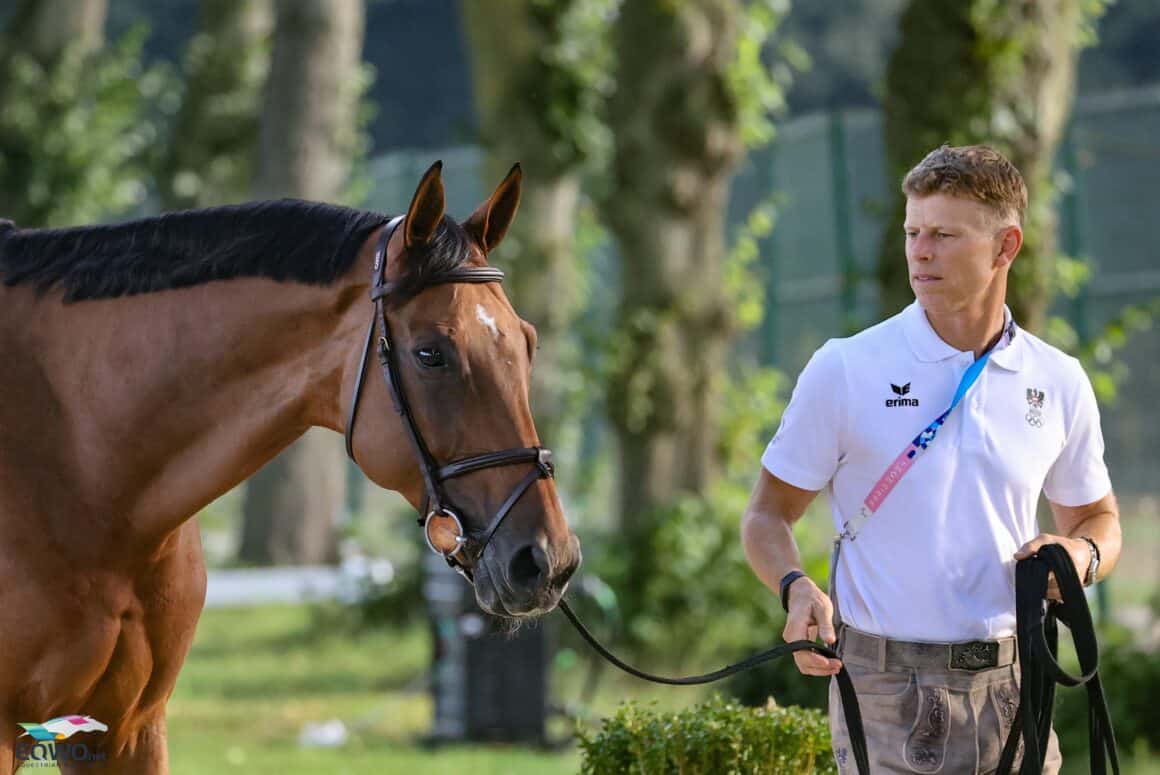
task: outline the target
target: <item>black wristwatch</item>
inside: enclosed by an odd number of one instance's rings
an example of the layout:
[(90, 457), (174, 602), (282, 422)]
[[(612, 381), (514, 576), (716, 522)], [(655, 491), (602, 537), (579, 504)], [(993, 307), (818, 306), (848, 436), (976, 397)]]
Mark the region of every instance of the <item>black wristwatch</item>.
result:
[(793, 582), (807, 574), (800, 570), (795, 570), (785, 574), (780, 581), (780, 597), (783, 608), (788, 614), (788, 597), (789, 589)]
[(1083, 581), (1083, 586), (1087, 587), (1091, 586), (1096, 582), (1097, 574), (1100, 562), (1100, 553), (1097, 545), (1094, 540), (1087, 536), (1080, 536), (1080, 538), (1088, 543), (1090, 550), (1091, 557), (1089, 565)]

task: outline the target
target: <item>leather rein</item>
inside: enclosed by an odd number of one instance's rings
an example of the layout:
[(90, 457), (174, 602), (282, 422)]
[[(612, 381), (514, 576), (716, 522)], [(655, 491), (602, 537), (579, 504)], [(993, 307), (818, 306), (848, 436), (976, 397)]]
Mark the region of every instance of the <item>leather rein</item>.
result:
[[(460, 459), (441, 466), (433, 457), (418, 428), (402, 382), (397, 352), (386, 313), (386, 299), (395, 287), (384, 279), (384, 267), (387, 245), (405, 216), (396, 216), (382, 229), (375, 250), (371, 297), (374, 308), (362, 352), (346, 424), (345, 441), (348, 456), (354, 461), (353, 432), (368, 359), (378, 328), (377, 352), (382, 372), (423, 476), (427, 499), (417, 523), (423, 527), (428, 546), (473, 585), (472, 569), (461, 561), (462, 552), (469, 543), (478, 542), (478, 559), (518, 499), (540, 478), (553, 478), (555, 473), (550, 450), (542, 447), (514, 448)], [(488, 468), (529, 463), (535, 467), (520, 481), (483, 530), (473, 534), (466, 530), (460, 516), (452, 507), (441, 486), (446, 480)], [(802, 640), (781, 644), (709, 674), (672, 678), (649, 673), (628, 665), (609, 651), (590, 633), (562, 597), (557, 605), (581, 635), (599, 654), (621, 670), (644, 680), (667, 685), (694, 685), (714, 682), (763, 663), (799, 651), (813, 651), (833, 660), (839, 655), (814, 641)], [(836, 678), (858, 773), (869, 775), (870, 771), (861, 716), (852, 680), (843, 665)], [(490, 267), (463, 267), (428, 279), (425, 285), (502, 282), (504, 275), (501, 269)], [(433, 528), (447, 529), (446, 520), (454, 527), (454, 546), (443, 550), (432, 536)]]

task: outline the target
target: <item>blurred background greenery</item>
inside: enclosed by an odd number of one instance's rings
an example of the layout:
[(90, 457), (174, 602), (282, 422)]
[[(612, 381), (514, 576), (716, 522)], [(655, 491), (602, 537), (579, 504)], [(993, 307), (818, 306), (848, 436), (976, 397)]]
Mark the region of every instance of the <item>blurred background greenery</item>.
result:
[[(1151, 702), (1160, 687), (1157, 590), (1160, 350), (1160, 261), (1152, 234), (1160, 161), (1153, 139), (1160, 125), (1160, 7), (1149, 0), (1087, 0), (1010, 4), (984, 0), (502, 0), (9, 0), (0, 6), (0, 214), (25, 226), (78, 224), (273, 196), (299, 196), (399, 213), (423, 168), (442, 157), (451, 213), (464, 217), (516, 159), (527, 174), (520, 219), (493, 261), (510, 270), (507, 293), (541, 332), (533, 401), (540, 437), (557, 452), (561, 494), (586, 550), (574, 602), (626, 656), (654, 670), (708, 670), (781, 640), (780, 606), (748, 569), (739, 546), (738, 518), (797, 371), (818, 344), (889, 316), (908, 300), (898, 234), (898, 175), (939, 142), (991, 142), (1007, 151), (1028, 176), (1035, 207), (1010, 299), (1022, 324), (1084, 360), (1100, 394), (1109, 462), (1125, 520), (1125, 557), (1096, 601), (1106, 648), (1104, 671), (1122, 748), (1145, 773), (1159, 745)], [(338, 601), (208, 610), (170, 710), (175, 772), (451, 772), (575, 772), (579, 754), (471, 747), (427, 751), (415, 742), (431, 728), (432, 634), (422, 595), (421, 545), (405, 503), (366, 484), (329, 433), (309, 437), (198, 515), (214, 569), (388, 561), (393, 572)], [(708, 695), (702, 690), (653, 688), (613, 674), (551, 617), (552, 738), (567, 738), (574, 723), (590, 724), (630, 696), (682, 708)], [(787, 663), (749, 674), (722, 689), (748, 702), (822, 705), (825, 686), (799, 677)], [(800, 524), (797, 535), (812, 577), (824, 581), (830, 516), (820, 501)], [(1077, 697), (1064, 690), (1058, 719), (1066, 752), (1074, 763), (1087, 740)], [(351, 733), (341, 748), (302, 747), (297, 739), (307, 725), (334, 718)]]

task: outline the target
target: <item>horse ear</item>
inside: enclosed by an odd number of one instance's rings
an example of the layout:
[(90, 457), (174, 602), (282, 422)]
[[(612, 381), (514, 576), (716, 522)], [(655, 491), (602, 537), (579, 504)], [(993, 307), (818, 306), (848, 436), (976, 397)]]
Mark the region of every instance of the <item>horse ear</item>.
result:
[(464, 229), (473, 236), (486, 253), (495, 248), (500, 242), (514, 219), (519, 203), (522, 184), (522, 170), (517, 162), (491, 196), (463, 224)]
[(436, 161), (424, 174), (416, 190), (406, 216), (404, 226), (405, 248), (424, 245), (432, 238), (444, 214), (445, 204), (444, 188), (441, 179), (442, 161)]

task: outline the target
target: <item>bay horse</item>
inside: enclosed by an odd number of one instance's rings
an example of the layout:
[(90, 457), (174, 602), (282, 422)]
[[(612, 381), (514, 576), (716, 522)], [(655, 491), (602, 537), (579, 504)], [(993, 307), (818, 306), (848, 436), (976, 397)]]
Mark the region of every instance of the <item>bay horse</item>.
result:
[[(0, 221), (0, 650), (0, 774), (16, 768), (19, 725), (76, 713), (109, 727), (91, 743), (108, 757), (103, 764), (60, 762), (61, 772), (167, 773), (166, 706), (193, 638), (207, 583), (195, 513), (257, 470), (314, 425), (349, 434), (349, 447), (361, 470), (376, 484), (399, 492), (419, 510), (431, 504), (430, 470), (413, 453), (416, 432), (432, 460), (488, 459), (493, 450), (540, 450), (529, 406), (529, 378), (537, 334), (512, 308), (486, 258), (515, 218), (522, 177), (517, 164), (489, 198), (461, 225), (445, 214), (440, 163), (425, 173), (402, 219), (325, 204), (283, 200), (168, 214), (123, 224), (25, 231)], [(552, 479), (491, 455), (492, 464), (467, 466), (435, 489), (462, 510), (454, 520), (472, 540), (451, 534), (457, 564), (474, 578), (477, 601), (488, 612), (517, 619), (543, 614), (556, 606), (580, 560), (579, 541), (568, 527)], [(365, 342), (391, 343), (396, 385), (367, 366)], [(438, 544), (453, 527), (442, 512), (428, 518), (428, 541)], [(498, 508), (508, 516), (490, 542), (475, 540)], [(359, 404), (357, 425), (350, 425), (352, 393)]]

